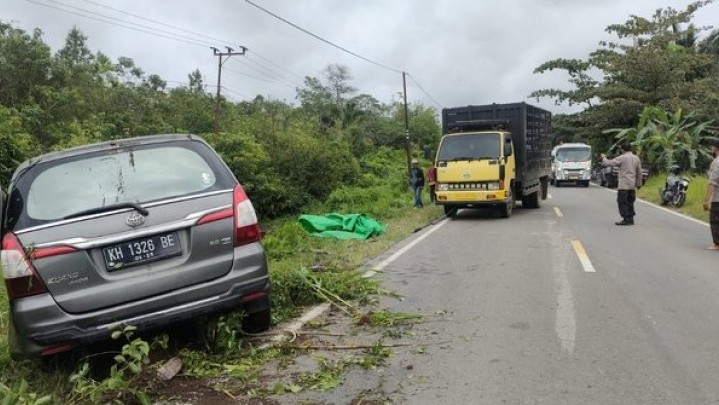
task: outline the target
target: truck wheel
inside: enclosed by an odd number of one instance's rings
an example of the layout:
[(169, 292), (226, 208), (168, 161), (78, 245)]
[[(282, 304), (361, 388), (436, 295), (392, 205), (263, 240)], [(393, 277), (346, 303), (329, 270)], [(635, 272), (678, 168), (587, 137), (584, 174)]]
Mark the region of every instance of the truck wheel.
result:
[(444, 205), (443, 207), (445, 216), (452, 218), (455, 218), (458, 210), (458, 208), (450, 205)]
[(582, 186), (586, 188), (587, 187), (589, 187), (590, 183), (590, 181), (588, 180), (584, 180), (586, 181), (582, 181)]
[(535, 191), (537, 192), (532, 193), (527, 196), (523, 197), (522, 201), (523, 207), (528, 208), (534, 208), (532, 209), (540, 208), (540, 196), (539, 191)]
[(500, 216), (503, 218), (508, 218), (511, 216), (513, 208), (515, 204), (514, 196), (511, 196), (511, 200), (505, 204), (500, 207)]

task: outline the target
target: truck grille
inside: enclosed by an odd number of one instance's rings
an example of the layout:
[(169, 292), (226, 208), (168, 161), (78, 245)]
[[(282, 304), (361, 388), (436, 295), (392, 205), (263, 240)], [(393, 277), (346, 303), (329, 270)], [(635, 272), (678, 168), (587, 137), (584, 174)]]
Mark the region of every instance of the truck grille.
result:
[[(448, 189), (453, 191), (456, 190), (490, 190), (489, 186), (490, 183), (472, 182), (466, 183), (452, 183), (448, 184)], [(491, 183), (495, 185), (495, 188), (491, 189), (496, 189), (497, 183)]]

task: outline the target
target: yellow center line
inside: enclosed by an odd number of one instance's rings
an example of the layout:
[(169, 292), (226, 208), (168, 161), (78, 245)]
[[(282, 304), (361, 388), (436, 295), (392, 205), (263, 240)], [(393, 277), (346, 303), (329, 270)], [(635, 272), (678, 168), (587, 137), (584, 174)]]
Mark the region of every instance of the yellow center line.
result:
[(571, 242), (575, 252), (578, 257), (583, 268), (585, 272), (596, 272), (596, 271), (589, 258), (582, 244), (579, 240), (575, 240)]
[(554, 210), (557, 216), (557, 217), (562, 218), (563, 218), (563, 214), (559, 208), (558, 207), (554, 207)]

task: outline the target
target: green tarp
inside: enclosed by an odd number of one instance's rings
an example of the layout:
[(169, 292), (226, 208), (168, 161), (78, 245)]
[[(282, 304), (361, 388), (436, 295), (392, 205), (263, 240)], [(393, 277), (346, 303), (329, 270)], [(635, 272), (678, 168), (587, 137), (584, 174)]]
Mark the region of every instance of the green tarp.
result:
[(334, 238), (346, 240), (351, 239), (365, 239), (382, 234), (385, 230), (383, 225), (374, 219), (363, 214), (339, 214), (333, 213), (324, 215), (310, 215), (304, 214), (299, 217), (299, 221), (302, 227), (308, 232), (314, 236), (328, 238)]

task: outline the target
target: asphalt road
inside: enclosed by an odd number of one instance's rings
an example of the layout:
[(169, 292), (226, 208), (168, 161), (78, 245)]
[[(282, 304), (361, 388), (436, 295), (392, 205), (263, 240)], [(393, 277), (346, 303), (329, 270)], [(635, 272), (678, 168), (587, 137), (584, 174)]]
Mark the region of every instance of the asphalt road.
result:
[(614, 192), (597, 186), (550, 188), (551, 197), (537, 210), (518, 208), (510, 219), (502, 219), (487, 211), (462, 210), (457, 218), (423, 230), (373, 263), (391, 288), (406, 298), (386, 302), (392, 310), (426, 314), (426, 320), (412, 328), (412, 339), (421, 345), (407, 350), (398, 349), (385, 370), (347, 376), (346, 387), (366, 385), (381, 390), (391, 402), (418, 404), (719, 404), (719, 253), (702, 249), (710, 243), (709, 227), (638, 201), (635, 227), (614, 226), (618, 217)]

